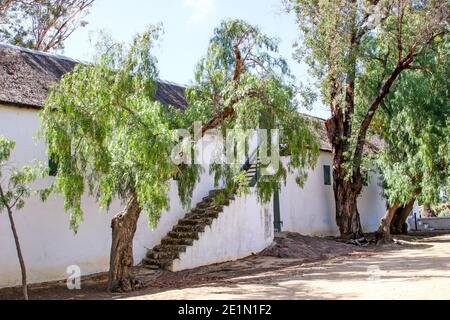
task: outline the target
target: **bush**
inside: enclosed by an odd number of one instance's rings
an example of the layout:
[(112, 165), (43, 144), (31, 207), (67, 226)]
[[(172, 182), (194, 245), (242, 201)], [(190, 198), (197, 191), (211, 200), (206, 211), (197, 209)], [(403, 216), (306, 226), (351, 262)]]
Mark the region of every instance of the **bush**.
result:
[(448, 203), (443, 203), (439, 205), (433, 207), (433, 212), (435, 212), (437, 217), (450, 217), (450, 202), (446, 202)]
[(450, 218), (450, 208), (449, 210), (448, 208), (438, 213), (438, 217), (445, 218)]

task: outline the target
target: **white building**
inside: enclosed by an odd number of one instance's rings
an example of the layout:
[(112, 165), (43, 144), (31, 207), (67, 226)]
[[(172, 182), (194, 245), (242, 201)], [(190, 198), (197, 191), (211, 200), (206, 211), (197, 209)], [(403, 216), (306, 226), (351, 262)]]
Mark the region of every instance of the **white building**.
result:
[[(282, 230), (297, 232), (307, 235), (334, 235), (339, 233), (335, 221), (334, 199), (331, 183), (331, 150), (326, 138), (321, 135), (321, 155), (315, 169), (311, 171), (304, 188), (298, 187), (293, 177), (289, 177), (286, 185), (269, 205), (260, 205), (254, 194), (232, 200), (189, 246), (172, 261), (170, 268), (175, 271), (203, 265), (242, 258), (261, 251), (273, 242), (274, 223), (278, 226), (282, 221)], [(76, 235), (69, 229), (69, 217), (63, 208), (63, 199), (54, 194), (45, 204), (36, 198), (29, 199), (24, 209), (15, 213), (15, 218), (29, 277), (31, 283), (65, 279), (67, 268), (72, 265), (80, 266), (83, 276), (108, 270), (111, 235), (110, 226), (111, 217), (121, 209), (119, 203), (113, 203), (109, 212), (101, 211), (93, 198), (86, 195), (83, 199), (85, 219)], [(0, 44), (0, 134), (16, 141), (16, 146), (10, 161), (16, 165), (23, 165), (34, 159), (48, 161), (44, 142), (34, 138), (39, 127), (38, 113), (46, 97), (49, 86), (59, 80), (62, 75), (72, 69), (76, 61), (64, 57), (36, 52)], [(186, 214), (179, 201), (176, 185), (173, 181), (170, 193), (170, 210), (163, 213), (157, 228), (151, 231), (148, 226), (146, 216), (142, 213), (134, 243), (135, 262), (139, 264), (145, 257), (148, 250), (158, 245)], [(6, 213), (0, 213), (0, 287), (20, 285), (20, 271), (13, 239)], [(364, 231), (375, 231), (385, 208), (385, 201), (382, 197), (378, 181), (375, 176), (358, 201)], [(186, 104), (183, 87), (160, 81), (156, 97), (161, 102), (183, 108)], [(205, 173), (194, 193), (193, 204), (201, 202), (214, 188), (213, 178)], [(41, 186), (50, 182), (53, 177), (48, 177), (47, 181), (40, 181)]]

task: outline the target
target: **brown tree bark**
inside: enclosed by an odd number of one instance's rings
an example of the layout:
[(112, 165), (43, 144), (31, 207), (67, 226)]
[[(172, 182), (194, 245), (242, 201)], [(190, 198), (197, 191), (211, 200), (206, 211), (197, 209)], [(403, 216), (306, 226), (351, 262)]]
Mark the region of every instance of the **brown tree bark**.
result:
[[(326, 123), (328, 137), (331, 143), (333, 150), (333, 166), (334, 188), (336, 207), (336, 218), (341, 234), (344, 239), (357, 239), (364, 236), (362, 230), (359, 216), (357, 208), (357, 199), (362, 190), (363, 180), (361, 169), (361, 165), (364, 147), (367, 139), (367, 133), (373, 118), (378, 108), (383, 100), (389, 93), (392, 86), (402, 71), (408, 67), (412, 62), (414, 57), (411, 51), (406, 58), (400, 61), (381, 88), (378, 94), (373, 101), (364, 119), (358, 129), (357, 141), (353, 151), (349, 147), (349, 142), (352, 136), (352, 124), (351, 120), (354, 106), (354, 70), (350, 71), (347, 81), (345, 91), (345, 112), (339, 103), (342, 93), (342, 84), (335, 80), (332, 96), (332, 101), (331, 105), (332, 117)], [(348, 161), (348, 152), (353, 152), (352, 163), (352, 171), (349, 173), (344, 164)], [(392, 214), (391, 220), (395, 212), (395, 210)]]
[(14, 1), (15, 0), (4, 0), (0, 2), (0, 14), (1, 14), (7, 10)]
[(360, 221), (360, 216), (357, 207), (357, 199), (360, 193), (359, 191), (355, 190), (353, 185), (347, 181), (342, 183), (335, 183), (334, 187), (336, 210), (336, 219), (340, 232), (342, 238), (348, 240), (355, 240), (364, 238), (364, 235)]
[(391, 236), (390, 228), (392, 220), (393, 219), (395, 214), (400, 207), (401, 209), (401, 205), (397, 204), (394, 204), (387, 210), (385, 215), (381, 221), (380, 224), (378, 231), (376, 233), (376, 242), (380, 245), (389, 243), (392, 241)]
[(24, 260), (22, 253), (18, 235), (13, 217), (13, 213), (9, 207), (7, 207), (8, 215), (15, 242), (16, 248), (17, 253), (21, 269), (22, 284), (22, 288), (24, 300), (29, 300), (28, 293), (27, 276), (26, 272), (26, 268)]
[[(334, 96), (331, 108), (333, 113), (333, 117), (326, 121), (327, 134), (333, 148), (333, 187), (335, 200), (336, 220), (342, 238), (348, 240), (356, 240), (364, 237), (361, 226), (359, 213), (357, 207), (357, 199), (362, 189), (362, 177), (361, 175), (352, 181), (349, 180), (345, 164), (346, 160), (345, 153), (349, 146), (346, 137), (350, 136), (352, 131), (351, 126), (349, 109), (344, 113), (341, 109), (338, 103), (339, 99), (339, 93), (341, 90), (341, 84), (336, 82), (333, 96)], [(346, 93), (347, 99), (351, 94), (353, 84), (347, 87)]]
[(391, 233), (394, 234), (406, 234), (408, 230), (404, 227), (407, 219), (413, 209), (416, 199), (411, 199), (411, 200), (397, 210), (391, 223)]
[(108, 289), (113, 292), (128, 292), (142, 288), (142, 283), (135, 278), (132, 273), (132, 269), (134, 265), (133, 252), (133, 239), (136, 231), (137, 225), (141, 210), (136, 194), (133, 190), (129, 190), (127, 197), (127, 202), (124, 211), (116, 215), (112, 220), (111, 226), (112, 230), (112, 239)]
[[(22, 284), (22, 288), (24, 299), (24, 300), (28, 300), (28, 292), (27, 279), (26, 268), (21, 248), (19, 238), (15, 224), (13, 216), (12, 207), (6, 203), (4, 203), (5, 207), (7, 211), (9, 220), (15, 243), (16, 249), (21, 270)], [(0, 185), (0, 197), (5, 200), (5, 196), (2, 188)]]

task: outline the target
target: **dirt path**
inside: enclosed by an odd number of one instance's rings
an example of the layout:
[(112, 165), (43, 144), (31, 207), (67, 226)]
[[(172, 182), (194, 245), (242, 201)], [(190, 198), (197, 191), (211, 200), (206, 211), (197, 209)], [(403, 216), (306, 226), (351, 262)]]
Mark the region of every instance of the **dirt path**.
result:
[[(283, 234), (277, 238), (277, 244), (267, 250), (263, 255), (251, 257), (243, 260), (174, 273), (163, 271), (149, 271), (137, 268), (139, 276), (147, 285), (147, 289), (131, 294), (110, 294), (106, 292), (107, 275), (103, 274), (82, 280), (82, 290), (68, 291), (65, 282), (59, 282), (32, 286), (29, 293), (32, 299), (175, 299), (218, 299), (222, 300), (243, 299), (450, 299), (450, 234), (427, 238), (404, 237), (403, 245), (395, 244), (380, 248), (372, 246), (362, 248), (337, 242), (332, 240), (304, 237), (297, 234)], [(0, 289), (0, 299), (20, 299), (20, 289)]]
[(154, 294), (142, 294), (131, 298), (136, 299), (224, 299), (228, 300), (237, 299), (450, 299), (450, 236), (446, 235), (423, 240), (414, 245), (404, 244), (395, 249), (381, 252), (364, 257), (353, 257), (339, 258), (325, 262), (306, 265), (298, 265), (290, 266), (271, 271), (235, 278), (229, 285), (225, 286), (221, 283), (204, 285), (194, 288), (176, 289)]

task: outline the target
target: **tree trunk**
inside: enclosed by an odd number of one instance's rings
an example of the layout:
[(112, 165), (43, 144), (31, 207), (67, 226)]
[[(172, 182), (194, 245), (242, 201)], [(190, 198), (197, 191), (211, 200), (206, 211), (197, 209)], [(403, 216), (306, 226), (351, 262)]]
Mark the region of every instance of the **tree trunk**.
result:
[(356, 240), (364, 237), (360, 221), (360, 216), (357, 207), (357, 199), (359, 195), (359, 192), (353, 188), (352, 184), (348, 182), (340, 182), (335, 180), (334, 186), (334, 190), (336, 209), (336, 219), (340, 232), (342, 238), (348, 240)]
[(21, 269), (22, 283), (23, 295), (25, 300), (28, 300), (28, 294), (27, 279), (26, 268), (24, 260), (22, 253), (18, 235), (13, 217), (12, 209), (7, 206), (7, 210), (9, 219), (15, 242), (15, 244), (19, 261)]
[(391, 233), (394, 234), (405, 234), (407, 233), (407, 229), (405, 228), (405, 224), (408, 217), (413, 209), (416, 199), (412, 199), (402, 207), (397, 210), (392, 222), (391, 223)]
[(112, 240), (110, 260), (109, 280), (108, 289), (113, 292), (129, 292), (141, 288), (142, 284), (132, 276), (132, 269), (134, 265), (133, 252), (133, 240), (141, 210), (137, 197), (134, 191), (128, 191), (127, 202), (124, 211), (116, 215), (112, 220), (111, 226), (112, 230)]
[(342, 136), (351, 131), (348, 127), (349, 123), (342, 123), (341, 118), (343, 116), (340, 112), (336, 112), (337, 115), (326, 121), (327, 133), (333, 147), (333, 187), (335, 200), (336, 214), (336, 222), (339, 228), (340, 232), (342, 238), (348, 240), (356, 240), (364, 237), (361, 226), (359, 213), (357, 207), (357, 199), (362, 189), (362, 176), (350, 182), (347, 178), (347, 171), (345, 167), (345, 152), (347, 145)]
[(377, 244), (386, 244), (390, 242), (391, 242), (391, 234), (390, 229), (392, 220), (397, 211), (401, 206), (397, 204), (392, 205), (387, 211), (385, 215), (382, 219), (378, 230), (376, 233), (376, 238)]

